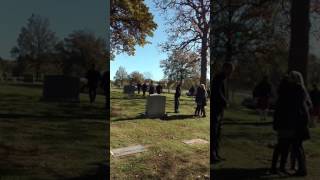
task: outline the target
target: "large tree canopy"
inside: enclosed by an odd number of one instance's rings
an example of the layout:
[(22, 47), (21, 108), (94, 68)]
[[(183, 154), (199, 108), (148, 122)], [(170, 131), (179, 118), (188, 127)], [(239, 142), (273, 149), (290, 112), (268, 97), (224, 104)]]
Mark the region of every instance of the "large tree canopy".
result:
[(36, 74), (37, 80), (39, 77), (41, 68), (45, 62), (51, 55), (54, 51), (56, 45), (57, 39), (54, 32), (50, 30), (50, 24), (48, 19), (44, 18), (39, 15), (33, 15), (29, 18), (26, 26), (22, 27), (21, 31), (17, 40), (17, 46), (13, 47), (12, 52), (11, 50), (12, 55), (22, 61), (27, 61), (27, 64), (33, 69)]
[(62, 60), (62, 65), (64, 73), (66, 74), (83, 75), (91, 64), (95, 64), (100, 70), (106, 70), (106, 61), (108, 54), (105, 40), (102, 38), (96, 37), (94, 33), (88, 31), (80, 30), (79, 31), (75, 31), (68, 36), (64, 41), (59, 43), (57, 47), (56, 47), (60, 55), (59, 58), (63, 59)]
[(209, 39), (210, 25), (209, 27), (210, 7), (210, 0), (154, 0), (158, 8), (164, 13), (169, 27), (167, 31), (169, 37), (168, 41), (162, 44), (163, 50), (170, 52), (173, 50), (178, 50), (191, 51), (196, 52), (200, 54), (201, 68), (201, 77), (200, 79), (201, 83), (206, 83), (208, 60)]
[(148, 43), (147, 38), (149, 36), (153, 36), (153, 31), (157, 28), (157, 24), (153, 20), (153, 15), (149, 12), (149, 8), (145, 5), (143, 0), (111, 0), (111, 15), (110, 19), (111, 37), (111, 51), (112, 55), (122, 53), (126, 53), (129, 55), (135, 55), (135, 45), (143, 46)]

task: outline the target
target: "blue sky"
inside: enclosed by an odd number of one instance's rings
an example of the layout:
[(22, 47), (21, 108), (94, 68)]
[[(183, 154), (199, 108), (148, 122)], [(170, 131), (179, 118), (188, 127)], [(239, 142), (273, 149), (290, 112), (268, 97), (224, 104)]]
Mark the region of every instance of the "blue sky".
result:
[(160, 43), (165, 41), (167, 36), (165, 32), (166, 27), (165, 26), (165, 22), (162, 16), (158, 12), (155, 8), (151, 0), (145, 0), (146, 3), (149, 7), (151, 12), (154, 16), (154, 20), (158, 25), (158, 29), (154, 32), (154, 36), (147, 39), (152, 43), (142, 47), (137, 47), (135, 56), (129, 56), (125, 54), (117, 55), (114, 61), (110, 62), (110, 79), (112, 80), (116, 72), (120, 66), (124, 67), (129, 74), (134, 71), (138, 71), (142, 73), (148, 72), (152, 74), (152, 79), (156, 80), (160, 80), (164, 77), (162, 69), (160, 67), (160, 61), (167, 58), (167, 54), (161, 52), (158, 45)]
[(16, 45), (16, 40), (22, 27), (26, 25), (28, 19), (32, 13), (38, 14), (49, 19), (51, 28), (57, 35), (61, 39), (65, 37), (74, 30), (78, 30), (87, 29), (93, 32), (98, 36), (105, 38), (107, 25), (106, 19), (107, 15), (107, 0), (1, 0), (0, 13), (0, 52), (0, 56), (5, 59), (12, 59), (10, 56), (10, 51), (13, 46)]

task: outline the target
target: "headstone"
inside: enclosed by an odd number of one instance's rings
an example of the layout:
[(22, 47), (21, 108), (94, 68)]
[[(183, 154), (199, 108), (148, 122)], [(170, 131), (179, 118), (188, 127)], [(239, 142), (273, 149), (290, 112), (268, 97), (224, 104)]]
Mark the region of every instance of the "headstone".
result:
[(191, 145), (196, 144), (208, 144), (209, 142), (205, 140), (201, 139), (190, 139), (192, 140), (187, 140), (183, 141), (183, 143)]
[(72, 77), (60, 75), (52, 75), (50, 76), (45, 76), (44, 80), (43, 89), (43, 98), (44, 100), (55, 101), (64, 101), (75, 102), (79, 102), (80, 86), (80, 79), (76, 77)]
[(131, 85), (126, 85), (125, 87), (124, 85), (123, 92), (124, 94), (133, 95), (135, 91), (135, 87)]
[(116, 157), (125, 156), (134, 154), (143, 152), (147, 150), (144, 146), (140, 145), (135, 145), (137, 146), (131, 146), (123, 148), (114, 149), (110, 151), (112, 156)]
[(155, 118), (160, 118), (164, 117), (165, 113), (166, 96), (161, 95), (157, 94), (153, 94), (147, 97), (146, 110), (146, 114), (148, 117)]

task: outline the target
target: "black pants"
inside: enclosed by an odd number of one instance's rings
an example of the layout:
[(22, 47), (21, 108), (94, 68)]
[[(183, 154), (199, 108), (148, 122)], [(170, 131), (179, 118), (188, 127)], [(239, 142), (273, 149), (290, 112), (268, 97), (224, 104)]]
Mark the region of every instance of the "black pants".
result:
[(180, 103), (179, 101), (179, 97), (175, 97), (175, 105), (174, 106), (175, 112), (178, 112)]
[(146, 91), (143, 91), (143, 96), (145, 96)]
[(223, 109), (219, 109), (221, 110), (213, 110), (212, 116), (213, 114), (211, 126), (212, 132), (212, 137), (213, 143), (211, 153), (212, 153), (211, 157), (216, 158), (219, 156), (219, 152), (221, 137), (222, 122), (223, 116)]
[(292, 144), (293, 150), (294, 155), (296, 160), (297, 160), (298, 166), (298, 172), (307, 173), (306, 160), (306, 159), (303, 146), (303, 141), (299, 139), (295, 139)]
[(292, 140), (285, 138), (280, 138), (278, 139), (278, 143), (275, 147), (273, 153), (272, 162), (272, 166), (270, 167), (274, 170), (277, 169), (277, 164), (280, 156), (280, 169), (283, 170), (284, 170), (286, 165), (289, 152), (290, 145), (292, 144)]
[(94, 87), (89, 87), (89, 93), (90, 103), (91, 103), (95, 102), (96, 96), (96, 89), (98, 88)]
[(199, 116), (201, 107), (200, 105), (197, 105), (195, 112), (195, 116)]
[(201, 105), (200, 110), (202, 111), (200, 111), (204, 117), (205, 115), (206, 117), (205, 106), (204, 105)]

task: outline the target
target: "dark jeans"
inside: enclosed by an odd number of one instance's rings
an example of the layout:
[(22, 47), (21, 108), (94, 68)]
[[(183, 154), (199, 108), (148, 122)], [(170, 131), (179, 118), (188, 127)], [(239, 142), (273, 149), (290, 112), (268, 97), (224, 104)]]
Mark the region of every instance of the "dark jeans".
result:
[(283, 170), (285, 169), (286, 164), (289, 152), (289, 149), (292, 142), (292, 140), (285, 138), (280, 138), (278, 139), (278, 143), (275, 147), (273, 153), (272, 163), (272, 167), (270, 167), (274, 170), (277, 169), (277, 165), (280, 155), (280, 169)]
[(95, 102), (96, 94), (96, 89), (98, 88), (94, 87), (89, 87), (89, 93), (90, 103), (91, 103)]
[(180, 103), (179, 101), (179, 97), (175, 97), (175, 102), (174, 109), (175, 107), (175, 112), (178, 112)]
[(213, 158), (217, 158), (219, 156), (219, 152), (221, 137), (222, 122), (223, 116), (223, 109), (219, 109), (221, 110), (213, 110), (212, 116), (213, 114), (211, 126), (212, 132), (212, 139), (213, 145), (211, 153)]
[(303, 141), (298, 139), (294, 140), (292, 145), (293, 147), (293, 151), (296, 161), (297, 159), (298, 167), (298, 172), (305, 173), (307, 173), (306, 160), (305, 154), (303, 146)]

